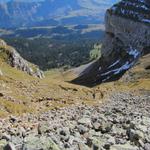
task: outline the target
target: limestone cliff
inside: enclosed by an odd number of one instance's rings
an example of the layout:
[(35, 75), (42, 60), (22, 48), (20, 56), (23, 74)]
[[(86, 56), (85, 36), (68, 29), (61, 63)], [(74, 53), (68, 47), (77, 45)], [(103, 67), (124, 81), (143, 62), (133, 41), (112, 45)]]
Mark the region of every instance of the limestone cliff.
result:
[(30, 75), (35, 76), (41, 78), (45, 77), (44, 76), (43, 72), (39, 70), (40, 69), (36, 66), (28, 62), (20, 56), (20, 55), (13, 47), (9, 46), (5, 43), (6, 42), (0, 39), (0, 56), (4, 58), (2, 59), (6, 59), (4, 60), (13, 67), (25, 72)]
[(118, 79), (129, 69), (134, 66), (137, 61), (141, 55), (145, 54), (150, 52), (150, 0), (123, 0), (111, 8), (107, 10), (105, 20), (106, 33), (102, 48), (102, 57), (97, 61), (89, 65), (81, 71), (77, 78), (72, 81), (73, 83), (80, 84), (88, 86), (94, 86), (103, 82), (112, 81)]
[(118, 49), (115, 47), (119, 42), (121, 45), (122, 49), (126, 49), (131, 47), (140, 51), (142, 51), (142, 53), (147, 53), (150, 45), (150, 1), (144, 0), (124, 0), (119, 3), (113, 6), (111, 9), (107, 10), (105, 19), (106, 25), (105, 24), (106, 32), (106, 36), (103, 45), (103, 54), (107, 56), (108, 55), (115, 49)]

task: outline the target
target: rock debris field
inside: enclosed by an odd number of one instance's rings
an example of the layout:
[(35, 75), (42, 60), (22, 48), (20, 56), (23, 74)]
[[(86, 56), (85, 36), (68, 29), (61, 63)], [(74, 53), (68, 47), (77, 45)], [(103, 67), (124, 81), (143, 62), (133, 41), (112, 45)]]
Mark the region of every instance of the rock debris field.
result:
[(135, 96), (130, 93), (118, 93), (116, 92), (106, 101), (100, 106), (88, 106), (84, 105), (80, 106), (73, 106), (56, 110), (52, 110), (48, 112), (38, 115), (26, 115), (22, 117), (18, 117), (12, 116), (5, 120), (1, 119), (0, 122), (0, 150), (66, 150), (150, 150), (150, 96), (149, 91), (146, 95)]

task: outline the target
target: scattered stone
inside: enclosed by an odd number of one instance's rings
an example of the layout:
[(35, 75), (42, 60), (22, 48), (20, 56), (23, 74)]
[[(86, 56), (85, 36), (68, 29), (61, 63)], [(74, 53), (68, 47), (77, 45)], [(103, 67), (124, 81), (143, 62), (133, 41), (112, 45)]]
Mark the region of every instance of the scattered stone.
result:
[(94, 146), (92, 146), (94, 150), (98, 150), (103, 148), (106, 144), (107, 140), (104, 138), (101, 137), (97, 138), (99, 137), (94, 137), (92, 141), (92, 145)]
[(16, 150), (16, 149), (14, 144), (9, 142), (4, 148), (4, 150)]
[(23, 143), (23, 138), (18, 136), (12, 136), (11, 138), (11, 142), (16, 145), (22, 145)]
[(70, 133), (69, 128), (66, 127), (65, 129), (65, 127), (63, 128), (58, 131), (60, 136), (60, 139), (66, 142), (68, 141), (70, 137)]
[(7, 141), (3, 139), (1, 140), (0, 141), (0, 150), (3, 150), (6, 145), (7, 145)]
[(4, 139), (8, 141), (12, 140), (11, 139), (11, 136), (9, 134), (5, 133), (2, 134), (2, 139)]
[(89, 118), (82, 118), (78, 120), (78, 124), (81, 124), (87, 126), (91, 126), (91, 119)]
[(100, 131), (101, 124), (99, 122), (95, 122), (94, 124), (93, 122), (93, 129), (96, 131)]
[(142, 132), (138, 130), (129, 129), (131, 130), (127, 131), (127, 133), (129, 137), (129, 138), (131, 141), (136, 143), (136, 142), (140, 140), (138, 139), (143, 139), (144, 141), (145, 138), (143, 132)]
[(30, 150), (39, 150), (37, 149), (50, 150), (48, 149), (53, 150), (60, 150), (58, 146), (54, 143), (50, 137), (43, 136), (39, 137), (31, 136), (31, 135), (27, 137), (26, 136), (25, 143), (23, 149)]
[[(50, 110), (49, 112), (44, 112), (38, 116), (30, 114), (30, 115), (23, 117), (18, 117), (12, 116), (5, 120), (1, 119), (0, 122), (0, 149), (4, 149), (6, 145), (8, 146), (9, 142), (13, 143), (17, 150), (58, 150), (62, 149), (71, 150), (91, 150), (89, 149), (98, 150), (149, 150), (150, 136), (150, 128), (148, 119), (150, 112), (150, 110), (146, 108), (149, 107), (149, 102), (147, 105), (147, 97), (140, 102), (141, 98), (139, 97), (130, 98), (131, 94), (128, 98), (126, 93), (125, 95), (112, 96), (109, 102), (100, 105), (103, 106), (73, 106), (73, 107), (54, 110)], [(112, 109), (115, 107), (122, 107), (119, 109)], [(141, 104), (146, 103), (146, 106)], [(123, 99), (127, 99), (126, 101)]]
[(49, 127), (48, 124), (39, 124), (38, 127), (38, 134), (43, 134), (49, 131)]
[(90, 150), (90, 148), (86, 145), (82, 143), (79, 143), (78, 146), (79, 150)]
[(17, 118), (14, 116), (10, 116), (10, 122), (14, 123), (15, 122), (17, 121)]
[(143, 115), (142, 120), (142, 124), (148, 126), (150, 126), (150, 118), (148, 117), (144, 117)]
[(102, 133), (106, 133), (111, 131), (113, 124), (110, 122), (102, 122), (100, 129)]
[(114, 145), (110, 147), (110, 150), (138, 150), (138, 147), (130, 145), (131, 144), (126, 144), (122, 145)]
[(37, 68), (36, 73), (35, 71), (35, 76), (36, 76), (41, 79), (44, 78), (45, 78), (44, 72)]
[(107, 142), (111, 145), (114, 145), (115, 143), (115, 138), (111, 136), (108, 140)]
[(80, 134), (84, 134), (84, 133), (88, 132), (88, 128), (83, 125), (79, 125), (78, 128), (78, 129), (80, 133)]
[(150, 143), (146, 143), (144, 146), (144, 150), (150, 150)]

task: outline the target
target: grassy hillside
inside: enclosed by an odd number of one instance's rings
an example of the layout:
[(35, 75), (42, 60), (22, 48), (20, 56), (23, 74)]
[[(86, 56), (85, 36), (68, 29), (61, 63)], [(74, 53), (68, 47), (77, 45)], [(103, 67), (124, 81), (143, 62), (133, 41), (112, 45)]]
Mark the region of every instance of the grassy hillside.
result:
[(14, 46), (23, 57), (29, 61), (37, 65), (42, 69), (45, 70), (55, 68), (67, 68), (76, 67), (89, 62), (91, 60), (90, 51), (93, 50), (94, 44), (98, 41), (96, 40), (84, 40), (76, 42), (67, 41), (57, 40), (53, 40), (45, 38), (29, 39), (18, 38), (12, 39), (8, 38), (10, 39), (6, 39), (7, 43)]
[(56, 109), (67, 106), (72, 105), (81, 105), (79, 104), (96, 105), (102, 103), (109, 94), (114, 91), (133, 91), (133, 93), (139, 93), (139, 91), (148, 91), (150, 87), (149, 60), (150, 55), (143, 57), (139, 62), (139, 64), (125, 75), (121, 80), (109, 83), (102, 84), (98, 86), (93, 88), (89, 88), (77, 85), (75, 85), (65, 82), (66, 78), (66, 74), (62, 71), (57, 69), (45, 72), (45, 78), (41, 80), (37, 78), (30, 76), (23, 72), (11, 67), (7, 64), (5, 59), (7, 55), (2, 55), (2, 52), (0, 55), (0, 69), (3, 74), (0, 78), (0, 117), (5, 117), (13, 114), (16, 115), (21, 115), (25, 113), (39, 113), (43, 111), (47, 111), (51, 109)]

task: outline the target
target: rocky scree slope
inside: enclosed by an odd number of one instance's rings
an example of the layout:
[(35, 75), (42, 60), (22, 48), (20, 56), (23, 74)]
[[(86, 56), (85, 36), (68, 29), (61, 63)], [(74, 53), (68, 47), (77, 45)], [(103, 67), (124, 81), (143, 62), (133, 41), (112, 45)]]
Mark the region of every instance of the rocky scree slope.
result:
[(111, 8), (107, 10), (105, 20), (106, 33), (102, 49), (102, 57), (98, 61), (94, 62), (83, 70), (81, 71), (77, 78), (72, 81), (73, 83), (80, 84), (88, 86), (93, 86), (103, 82), (112, 81), (118, 79), (130, 68), (135, 64), (141, 55), (146, 54), (150, 52), (150, 2), (146, 0), (138, 0), (132, 1), (124, 0), (119, 3), (115, 5)]
[[(4, 101), (9, 102), (13, 100), (14, 104), (12, 109), (15, 109), (15, 105), (18, 105), (18, 101), (9, 96), (13, 93), (4, 93), (5, 88), (9, 92), (8, 84), (13, 84), (13, 89), (17, 83), (20, 90), (25, 94), (26, 98), (28, 97), (33, 101), (24, 101), (24, 103), (27, 107), (28, 110), (34, 102), (34, 109), (39, 109), (38, 113), (29, 113), (29, 109), (25, 114), (18, 116), (13, 113), (9, 114), (7, 118), (0, 118), (0, 149), (5, 150), (5, 149), (20, 150), (37, 150), (41, 149), (46, 150), (149, 150), (150, 144), (150, 90), (150, 77), (149, 66), (150, 62), (149, 55), (146, 55), (140, 60), (138, 65), (131, 69), (129, 75), (125, 74), (122, 80), (106, 84), (102, 84), (93, 88), (89, 88), (82, 86), (69, 84), (69, 83), (58, 82), (60, 77), (55, 78), (55, 80), (50, 80), (50, 78), (37, 81), (37, 79), (28, 83), (28, 87), (24, 82), (17, 81), (19, 82), (10, 81), (4, 82), (5, 86), (0, 86), (0, 102)], [(130, 81), (126, 82), (126, 77), (130, 77)], [(45, 111), (41, 111), (41, 107), (46, 107)], [(1, 107), (0, 110), (4, 111)], [(136, 77), (142, 74), (142, 76)], [(36, 94), (36, 97), (32, 95)], [(131, 78), (134, 79), (132, 82)]]
[(6, 42), (0, 39), (0, 58), (4, 60), (2, 61), (5, 61), (13, 67), (25, 72), (30, 75), (35, 76), (41, 78), (45, 77), (44, 76), (43, 72), (41, 70), (40, 71), (38, 67), (30, 63), (23, 59), (20, 55), (13, 47), (9, 46), (5, 43)]
[(10, 148), (14, 150), (37, 150), (41, 149), (46, 150), (149, 150), (150, 146), (150, 121), (149, 117), (150, 112), (149, 105), (150, 107), (149, 99), (147, 95), (143, 96), (136, 96), (129, 93), (120, 93), (116, 92), (115, 94), (111, 95), (109, 100), (101, 106), (91, 107), (84, 105), (70, 107), (57, 110), (52, 110), (46, 113), (42, 113), (38, 116), (32, 115), (27, 115), (23, 117), (17, 117), (11, 116), (9, 119), (1, 120), (0, 129), (1, 133), (0, 142), (1, 143), (0, 148), (5, 150), (6, 148)]

